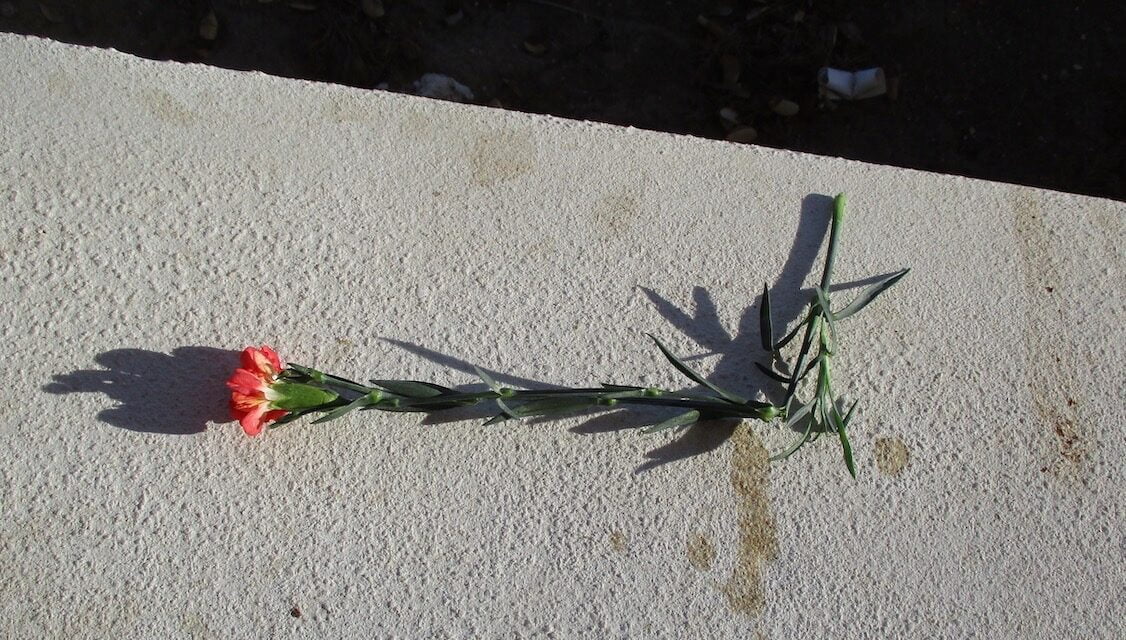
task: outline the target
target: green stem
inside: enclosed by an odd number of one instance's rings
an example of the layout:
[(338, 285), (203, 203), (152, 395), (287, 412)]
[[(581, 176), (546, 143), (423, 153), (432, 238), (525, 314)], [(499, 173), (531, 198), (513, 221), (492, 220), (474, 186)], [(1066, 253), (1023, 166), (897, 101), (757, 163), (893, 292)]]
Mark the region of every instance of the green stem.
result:
[(713, 400), (702, 397), (694, 397), (658, 389), (656, 395), (646, 395), (644, 389), (632, 392), (608, 391), (603, 388), (580, 388), (553, 390), (511, 390), (511, 394), (503, 396), (495, 391), (488, 391), (446, 394), (425, 398), (411, 398), (395, 397), (399, 401), (395, 409), (415, 408), (423, 410), (429, 405), (442, 405), (452, 403), (468, 405), (484, 399), (502, 398), (511, 402), (533, 400), (552, 397), (590, 397), (594, 403), (602, 399), (613, 400), (618, 404), (645, 406), (663, 406), (697, 410), (722, 416), (753, 418), (769, 421), (781, 413), (779, 409), (767, 403), (756, 403), (735, 404), (719, 399)]
[(843, 220), (846, 201), (844, 193), (837, 195), (834, 201), (834, 207), (831, 224), (829, 245), (825, 264), (820, 285), (821, 289), (828, 292), (830, 284), (839, 241), (840, 226)]

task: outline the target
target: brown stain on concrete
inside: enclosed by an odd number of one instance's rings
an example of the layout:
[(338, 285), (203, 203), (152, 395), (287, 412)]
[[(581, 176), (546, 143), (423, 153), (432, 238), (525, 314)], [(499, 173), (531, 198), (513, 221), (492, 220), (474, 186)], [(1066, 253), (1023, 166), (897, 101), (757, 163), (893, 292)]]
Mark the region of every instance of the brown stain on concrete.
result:
[(615, 531), (610, 532), (609, 537), (610, 546), (612, 550), (619, 553), (625, 553), (628, 549), (628, 538), (620, 531), (615, 530)]
[(194, 122), (197, 118), (196, 114), (175, 99), (170, 93), (157, 89), (150, 89), (143, 94), (143, 101), (149, 112), (158, 119), (175, 124), (186, 125)]
[(766, 598), (762, 578), (766, 563), (776, 558), (778, 551), (776, 525), (770, 509), (769, 488), (770, 461), (768, 453), (759, 437), (745, 424), (739, 424), (732, 437), (733, 447), (730, 480), (735, 494), (738, 524), (738, 547), (736, 563), (731, 576), (722, 588), (732, 610), (750, 616), (760, 615), (765, 607)]
[(480, 136), (474, 144), (470, 157), (470, 163), (473, 179), (479, 186), (493, 186), (516, 178), (531, 171), (535, 165), (535, 150), (528, 132), (500, 131), (494, 133)]
[(529, 238), (523, 243), (522, 248), (525, 255), (528, 259), (538, 261), (544, 261), (552, 259), (559, 253), (558, 244), (555, 238), (550, 236), (535, 238)]
[(363, 122), (372, 120), (370, 108), (370, 104), (353, 95), (333, 95), (325, 104), (323, 108), (323, 114), (326, 119), (337, 124)]
[(66, 97), (71, 93), (74, 83), (70, 75), (63, 71), (56, 70), (51, 72), (47, 75), (46, 85), (49, 93), (54, 97)]
[(629, 230), (633, 223), (640, 213), (640, 207), (639, 194), (635, 194), (625, 190), (619, 190), (605, 194), (597, 201), (590, 214), (593, 225), (604, 238), (611, 239)]
[(714, 545), (709, 537), (702, 533), (697, 532), (690, 535), (687, 541), (687, 557), (691, 565), (697, 569), (703, 571), (710, 570), (716, 557), (716, 551)]
[(1085, 432), (1078, 411), (1076, 381), (1083, 379), (1072, 357), (1076, 347), (1068, 339), (1067, 322), (1064, 311), (1055, 294), (1063, 282), (1051, 247), (1051, 234), (1038, 201), (1025, 195), (1018, 195), (1014, 200), (1014, 227), (1022, 269), (1024, 294), (1029, 301), (1028, 315), (1024, 320), (1024, 345), (1027, 357), (1026, 380), (1041, 425), (1034, 432), (1038, 453), (1042, 460), (1041, 471), (1059, 476), (1075, 476), (1085, 469), (1093, 444)]
[(879, 471), (890, 476), (895, 476), (902, 472), (909, 462), (910, 456), (909, 450), (906, 445), (899, 437), (878, 437), (875, 442), (875, 459)]

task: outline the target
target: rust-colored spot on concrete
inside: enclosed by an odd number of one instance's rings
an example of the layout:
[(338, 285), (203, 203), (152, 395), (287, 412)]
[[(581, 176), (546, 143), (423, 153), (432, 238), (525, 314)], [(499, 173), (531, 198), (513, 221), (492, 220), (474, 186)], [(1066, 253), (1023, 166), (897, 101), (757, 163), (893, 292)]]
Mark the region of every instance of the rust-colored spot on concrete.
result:
[(73, 88), (74, 83), (70, 75), (62, 71), (54, 71), (47, 75), (47, 87), (50, 94), (54, 97), (64, 97), (68, 96)]
[(535, 150), (527, 133), (506, 131), (482, 136), (477, 140), (471, 153), (470, 162), (474, 181), (480, 186), (491, 186), (514, 179), (532, 170), (534, 166)]
[(338, 93), (333, 95), (324, 105), (323, 114), (327, 120), (338, 124), (362, 122), (368, 122), (374, 120), (370, 102), (354, 95)]
[(1027, 357), (1026, 380), (1036, 412), (1043, 427), (1032, 431), (1039, 457), (1043, 460), (1041, 470), (1059, 476), (1076, 476), (1084, 470), (1093, 444), (1085, 435), (1078, 414), (1075, 384), (1084, 379), (1072, 358), (1077, 347), (1068, 340), (1067, 322), (1058, 297), (1044, 292), (1054, 293), (1063, 279), (1056, 264), (1059, 259), (1052, 248), (1052, 234), (1038, 201), (1025, 195), (1014, 199), (1014, 230), (1021, 260), (1025, 294), (1030, 301), (1029, 314), (1024, 320), (1024, 344)]
[(170, 93), (157, 89), (150, 89), (144, 95), (144, 102), (150, 113), (158, 119), (175, 124), (184, 125), (190, 124), (197, 119), (196, 114), (175, 99)]
[(890, 476), (895, 476), (902, 472), (909, 462), (910, 454), (906, 445), (899, 437), (878, 437), (875, 443), (875, 458), (878, 469), (883, 473)]
[(732, 436), (733, 447), (730, 478), (735, 496), (738, 521), (738, 549), (736, 563), (731, 576), (722, 588), (732, 609), (745, 615), (756, 616), (762, 613), (767, 599), (761, 578), (767, 562), (774, 559), (778, 552), (775, 522), (771, 513), (769, 495), (769, 456), (759, 437), (745, 424), (740, 424)]
[(637, 218), (640, 212), (639, 200), (635, 195), (624, 191), (608, 193), (601, 197), (595, 205), (590, 215), (595, 226), (607, 237), (613, 238), (628, 230), (632, 225), (632, 221)]
[(628, 538), (620, 531), (614, 530), (609, 535), (609, 542), (612, 550), (619, 553), (624, 553), (628, 548)]
[(703, 571), (709, 570), (712, 566), (716, 557), (716, 551), (714, 545), (709, 537), (702, 533), (697, 533), (690, 535), (687, 541), (687, 556), (691, 565), (697, 569)]

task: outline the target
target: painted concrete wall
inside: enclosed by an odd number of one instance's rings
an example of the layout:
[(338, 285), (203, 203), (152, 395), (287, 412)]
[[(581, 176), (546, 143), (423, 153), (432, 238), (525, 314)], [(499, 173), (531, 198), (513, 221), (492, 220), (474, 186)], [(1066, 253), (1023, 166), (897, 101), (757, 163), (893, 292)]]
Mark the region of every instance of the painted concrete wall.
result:
[[(6, 387), (0, 411), (0, 623), (4, 637), (905, 637), (1122, 637), (1126, 586), (1123, 539), (1123, 203), (813, 156), (130, 57), (0, 34), (0, 238)], [(643, 335), (650, 330), (729, 387), (779, 393), (755, 371), (758, 293), (766, 280), (783, 317), (796, 319), (819, 262), (830, 194), (851, 194), (837, 274), (843, 284), (911, 265), (909, 278), (843, 328), (838, 385), (863, 402), (852, 433), (861, 475), (849, 480), (835, 438), (823, 438), (789, 461), (769, 464), (765, 457), (790, 439), (775, 426), (713, 426), (677, 436), (641, 436), (637, 414), (484, 427), (473, 415), (438, 421), (368, 412), (316, 427), (302, 421), (250, 440), (227, 418), (225, 381), (243, 345), (269, 343), (291, 360), (349, 376), (415, 378), (469, 385), (469, 364), (513, 374), (506, 382), (682, 384)]]

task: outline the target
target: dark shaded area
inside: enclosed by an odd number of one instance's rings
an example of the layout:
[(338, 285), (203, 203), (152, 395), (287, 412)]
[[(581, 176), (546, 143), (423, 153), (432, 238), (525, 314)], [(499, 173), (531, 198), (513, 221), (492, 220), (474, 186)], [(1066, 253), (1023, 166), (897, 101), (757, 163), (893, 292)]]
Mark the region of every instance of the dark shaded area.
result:
[(180, 347), (167, 354), (139, 349), (117, 349), (98, 354), (93, 360), (103, 368), (83, 370), (53, 376), (52, 382), (42, 387), (44, 391), (54, 394), (87, 393), (103, 393), (116, 402), (115, 406), (100, 412), (97, 417), (101, 422), (132, 431), (184, 435), (204, 432), (209, 422), (222, 423), (231, 421), (229, 407), (230, 392), (225, 385), (226, 378), (239, 366), (239, 352), (206, 347)]
[[(0, 29), (116, 49), (154, 59), (173, 59), (365, 87), (409, 91), (423, 73), (445, 73), (470, 88), (479, 104), (714, 138), (725, 138), (733, 125), (720, 119), (719, 110), (729, 108), (757, 132), (756, 144), (1122, 199), (1126, 199), (1126, 13), (1119, 2), (1028, 2), (1012, 0), (889, 1), (721, 0), (656, 3), (649, 0), (25, 0), (0, 0)], [(848, 69), (884, 66), (893, 89), (887, 96), (833, 105), (818, 99), (815, 75), (825, 65)], [(779, 98), (793, 102), (800, 110), (788, 118), (771, 110)]]

